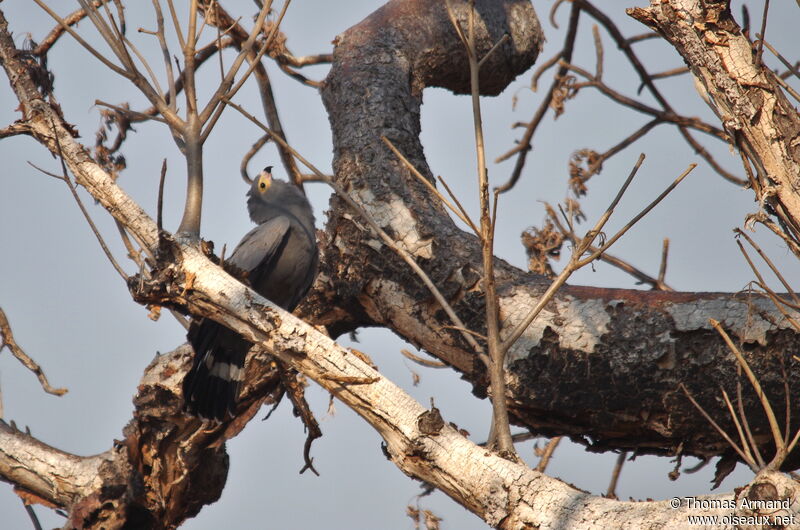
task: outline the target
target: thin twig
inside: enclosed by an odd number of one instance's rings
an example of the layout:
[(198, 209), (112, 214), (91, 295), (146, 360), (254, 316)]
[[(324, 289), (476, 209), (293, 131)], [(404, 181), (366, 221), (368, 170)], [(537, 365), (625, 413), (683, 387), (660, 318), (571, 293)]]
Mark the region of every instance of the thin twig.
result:
[(55, 124), (51, 122), (52, 130), (62, 171), (61, 179), (66, 183), (69, 189), (102, 249), (114, 268), (125, 282), (127, 282), (128, 276), (124, 270), (119, 264), (114, 257), (88, 212), (78, 194), (75, 186), (70, 179), (61, 146), (60, 139), (56, 130)]
[(665, 277), (667, 269), (668, 257), (670, 241), (669, 238), (663, 238), (661, 259), (658, 277), (658, 281), (662, 284), (665, 280)]
[(762, 38), (760, 42), (762, 42), (775, 57), (779, 59), (791, 74), (799, 78), (800, 78), (800, 72), (795, 65), (793, 65), (781, 54), (772, 46), (767, 41)]
[[(656, 86), (651, 76), (641, 62), (631, 46), (628, 39), (624, 37), (615, 23), (606, 15), (587, 0), (577, 0), (575, 4), (580, 4), (580, 9), (588, 14), (604, 26), (621, 51), (626, 56), (643, 83), (667, 114), (678, 115)], [(679, 131), (684, 138), (694, 150), (698, 154), (707, 161), (718, 174), (727, 180), (739, 186), (744, 186), (744, 181), (723, 169), (701, 144), (695, 139), (685, 125), (678, 125)], [(723, 141), (728, 141), (727, 137), (723, 137)]]
[(588, 81), (581, 83), (576, 83), (573, 88), (579, 90), (585, 87), (592, 87), (597, 89), (602, 93), (618, 103), (643, 113), (648, 114), (661, 121), (675, 124), (680, 127), (689, 127), (717, 138), (724, 141), (728, 141), (729, 135), (724, 131), (695, 117), (688, 117), (677, 114), (670, 110), (659, 110), (627, 96), (615, 90), (584, 69), (573, 64), (569, 64), (561, 60), (560, 64), (568, 70), (583, 77)]
[(547, 444), (537, 465), (536, 471), (543, 473), (545, 472), (555, 450), (559, 444), (563, 436), (557, 436), (550, 439)]
[(592, 25), (592, 32), (595, 46), (596, 58), (596, 67), (595, 78), (601, 81), (603, 73), (603, 48), (602, 41), (597, 24)]
[(506, 33), (500, 38), (486, 54), (478, 63), (478, 68), (481, 68), (484, 64), (497, 49), (504, 43), (509, 40), (509, 35)]
[(734, 423), (740, 438), (742, 449), (748, 457), (748, 462), (756, 463), (750, 449), (750, 445), (746, 437), (740, 422), (727, 393), (721, 385), (720, 389), (727, 407), (728, 407), (729, 413)]
[(18, 359), (23, 365), (35, 374), (41, 385), (44, 391), (50, 394), (60, 396), (68, 392), (67, 388), (55, 388), (50, 385), (46, 376), (40, 366), (27, 355), (17, 343), (14, 338), (11, 328), (4, 311), (0, 307), (0, 339), (2, 339), (2, 344), (0, 344), (0, 351), (3, 347), (7, 347), (14, 357)]
[(446, 368), (447, 366), (444, 362), (425, 359), (414, 354), (406, 349), (401, 349), (400, 351), (403, 356), (416, 363), (426, 367), (435, 368)]
[(32, 506), (23, 500), (22, 501), (25, 509), (28, 515), (31, 520), (34, 530), (43, 530), (39, 520), (37, 515), (34, 510)]
[(480, 232), (468, 215), (461, 207), (457, 208), (446, 199), (427, 178), (424, 177), (411, 163), (394, 145), (387, 137), (381, 136), (382, 140), (410, 172), (435, 195), (443, 203), (468, 226), (472, 229), (475, 234), (479, 236)]
[(177, 106), (177, 93), (176, 82), (170, 58), (170, 51), (166, 40), (163, 14), (160, 5), (160, 0), (152, 0), (153, 5), (156, 13), (157, 29), (156, 33), (162, 53), (162, 57), (164, 64), (167, 78), (169, 94), (168, 95), (168, 103), (171, 109), (176, 110)]
[[(480, 64), (478, 60), (475, 32), (475, 21), (476, 15), (474, 1), (470, 1), (468, 17), (468, 29), (466, 45), (469, 66), (472, 108), (480, 209), (480, 236), (483, 270), (482, 274), (489, 357), (491, 361), (489, 369), (492, 409), (492, 431), (496, 450), (510, 459), (517, 456), (511, 436), (506, 397), (505, 364), (505, 354), (507, 350), (502, 349), (501, 329), (499, 319), (499, 301), (497, 296), (494, 269), (494, 226), (492, 220), (493, 214), (489, 200), (489, 185), (487, 172), (479, 86)], [(450, 3), (446, 3), (447, 11), (451, 10)], [(455, 21), (455, 15), (451, 13), (450, 19)]]
[(251, 184), (252, 180), (248, 173), (247, 168), (250, 161), (270, 139), (270, 135), (266, 134), (258, 139), (251, 147), (243, 157), (240, 166), (240, 173), (243, 179), (247, 184)]
[(764, 0), (764, 6), (762, 16), (761, 27), (760, 32), (758, 36), (759, 41), (757, 51), (755, 63), (759, 65), (763, 64), (762, 63), (763, 44), (765, 36), (765, 32), (767, 23), (769, 6), (770, 0)]
[[(548, 90), (528, 125), (524, 134), (515, 147), (495, 159), (495, 163), (499, 163), (517, 154), (515, 166), (507, 182), (497, 188), (502, 193), (512, 189), (520, 178), (528, 153), (531, 149), (532, 138), (543, 118), (550, 106), (556, 87), (566, 73), (566, 69), (560, 65)], [(580, 8), (577, 2), (573, 2), (571, 7), (569, 24), (563, 47), (558, 59), (571, 63), (580, 13)]]
[(313, 65), (329, 63), (333, 63), (333, 54), (328, 53), (326, 54), (320, 54), (301, 56), (295, 56), (288, 52), (284, 52), (275, 57), (278, 62), (283, 62), (294, 67), (303, 67)]
[(644, 161), (645, 155), (641, 154), (623, 185), (610, 205), (591, 230), (587, 232), (579, 244), (574, 246), (572, 255), (568, 264), (550, 285), (538, 301), (536, 305), (528, 314), (513, 330), (507, 337), (501, 347), (505, 354), (512, 347), (555, 294), (578, 267), (580, 257), (598, 236), (617, 204)]
[(156, 114), (143, 113), (122, 107), (105, 102), (101, 100), (95, 100), (95, 105), (104, 106), (122, 114), (136, 118), (142, 121), (152, 120), (161, 122), (167, 124), (168, 122), (162, 117)]
[(617, 457), (605, 497), (611, 499), (617, 499), (616, 489), (621, 472), (622, 469), (628, 454), (627, 452), (622, 452)]
[(765, 466), (765, 462), (762, 456), (759, 448), (754, 436), (751, 431), (748, 417), (744, 409), (744, 404), (742, 396), (742, 388), (741, 379), (737, 377), (737, 385), (736, 389), (737, 393), (737, 408), (740, 420), (745, 432), (749, 444), (752, 449), (754, 457), (759, 469), (763, 469)]
[(748, 459), (747, 455), (713, 419), (695, 399), (682, 382), (678, 385), (683, 391), (687, 397), (695, 407), (737, 453), (742, 459), (751, 469), (755, 474), (760, 470), (754, 461)]
[(163, 204), (164, 188), (165, 180), (167, 169), (167, 159), (163, 158), (159, 181), (158, 191), (157, 206), (157, 226), (160, 233), (163, 229)]
[(755, 391), (761, 403), (763, 409), (767, 417), (768, 421), (776, 447), (776, 454), (773, 460), (768, 466), (771, 470), (779, 468), (786, 456), (786, 448), (780, 428), (769, 400), (762, 390), (760, 383), (741, 352), (733, 342), (728, 334), (722, 327), (720, 323), (714, 319), (709, 319), (709, 322), (722, 337), (729, 349), (733, 353)]
[[(663, 278), (658, 278), (651, 276), (628, 262), (607, 252), (603, 252), (599, 257), (600, 260), (617, 268), (632, 276), (640, 283), (650, 285), (653, 289), (670, 292), (675, 290), (665, 282)], [(574, 230), (564, 226), (558, 218), (554, 210), (549, 204), (545, 203), (545, 206), (548, 217), (553, 223), (557, 230), (571, 241), (573, 245), (579, 245), (580, 239)], [(599, 248), (591, 244), (587, 249), (588, 252), (596, 252)]]
[(607, 249), (611, 246), (642, 218), (646, 215), (672, 191), (689, 174), (698, 165), (693, 163), (682, 173), (655, 199), (646, 207), (614, 235), (610, 238), (601, 246), (599, 250), (578, 263), (579, 267), (587, 264), (595, 259)]
[[(57, 41), (66, 31), (62, 25), (58, 23), (36, 47), (32, 52), (33, 54), (41, 57), (47, 54)], [(87, 15), (84, 9), (80, 8), (63, 18), (64, 22), (67, 26), (72, 26), (84, 19)], [(94, 5), (99, 6), (101, 2), (106, 2), (110, 0), (94, 0)]]
[(67, 32), (85, 49), (103, 63), (106, 67), (124, 77), (128, 77), (128, 73), (117, 65), (112, 62), (84, 40), (75, 32), (69, 24), (43, 2), (43, 0), (34, 0), (40, 8), (44, 10)]

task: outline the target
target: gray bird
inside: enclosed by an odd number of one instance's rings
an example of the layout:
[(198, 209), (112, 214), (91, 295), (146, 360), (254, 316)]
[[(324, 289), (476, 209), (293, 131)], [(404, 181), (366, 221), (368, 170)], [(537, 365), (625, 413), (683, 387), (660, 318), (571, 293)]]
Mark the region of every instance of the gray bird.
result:
[[(306, 295), (317, 274), (318, 258), (313, 212), (307, 199), (297, 187), (283, 181), (272, 179), (271, 166), (267, 166), (256, 178), (247, 194), (247, 204), (250, 217), (258, 226), (247, 233), (237, 246), (228, 261), (247, 273), (249, 282), (254, 290), (280, 307), (291, 312)], [(193, 367), (187, 374), (183, 383), (184, 401), (189, 412), (207, 419), (223, 420), (233, 414), (244, 373), (245, 356), (252, 345), (237, 333), (210, 319), (203, 319), (191, 325), (188, 336), (195, 352)]]

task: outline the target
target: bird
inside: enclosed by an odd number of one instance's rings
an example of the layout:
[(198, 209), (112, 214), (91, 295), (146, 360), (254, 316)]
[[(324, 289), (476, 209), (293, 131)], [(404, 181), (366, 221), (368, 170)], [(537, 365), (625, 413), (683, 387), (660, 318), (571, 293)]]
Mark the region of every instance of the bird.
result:
[[(227, 261), (245, 272), (252, 289), (290, 313), (306, 295), (315, 279), (318, 266), (318, 249), (315, 234), (315, 221), (311, 205), (300, 189), (289, 183), (272, 177), (272, 166), (266, 166), (254, 180), (247, 194), (247, 206), (250, 218), (257, 226), (244, 236)], [(209, 318), (202, 318), (191, 323), (187, 337), (194, 350), (193, 365), (183, 380), (183, 394), (187, 412), (204, 419), (222, 421), (234, 415), (239, 392), (244, 376), (244, 360), (252, 344), (235, 332)]]

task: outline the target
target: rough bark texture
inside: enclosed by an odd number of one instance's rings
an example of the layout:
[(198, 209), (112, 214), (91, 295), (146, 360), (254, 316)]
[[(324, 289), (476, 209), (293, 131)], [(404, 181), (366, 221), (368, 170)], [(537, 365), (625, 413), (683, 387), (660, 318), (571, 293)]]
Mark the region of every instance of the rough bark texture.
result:
[[(679, 389), (681, 383), (726, 427), (732, 428), (720, 399), (719, 386), (735, 392), (737, 377), (736, 362), (707, 320), (714, 317), (742, 342), (768, 396), (783, 401), (783, 366), (788, 370), (792, 397), (800, 393), (800, 366), (786, 360), (800, 340), (784, 316), (766, 300), (722, 293), (667, 293), (566, 286), (508, 354), (508, 403), (515, 422), (541, 434), (566, 434), (596, 450), (631, 449), (646, 453), (710, 456), (723, 454), (730, 448)], [(391, 2), (337, 38), (333, 65), (322, 92), (333, 130), (335, 177), (408, 252), (414, 255), (469, 328), (485, 333), (483, 298), (480, 281), (480, 246), (475, 236), (460, 231), (440, 205), (381, 142), (386, 135), (425, 176), (432, 178), (419, 138), (423, 87), (444, 86), (460, 94), (469, 90), (463, 48), (440, 2)], [(459, 370), (481, 396), (486, 396), (488, 380), (483, 366), (459, 334), (444, 327), (453, 324), (408, 267), (357, 221), (342, 200), (333, 198), (324, 252), (327, 271), (305, 311), (336, 335), (363, 326), (385, 326)], [(480, 89), (487, 95), (496, 94), (535, 59), (542, 35), (529, 2), (479, 3), (478, 32), (482, 54), (507, 30), (513, 37), (493, 55), (485, 70), (492, 73)], [(547, 280), (497, 261), (496, 272), (503, 328), (508, 331), (521, 321), (547, 286)], [(745, 406), (759, 439), (765, 442), (769, 431), (755, 395), (747, 389)], [(800, 413), (800, 400), (794, 400), (793, 417)], [(498, 16), (507, 10), (509, 23)], [(459, 12), (465, 26), (464, 3)]]
[[(221, 321), (336, 395), (374, 427), (386, 441), (389, 456), (403, 472), (432, 484), (492, 525), (503, 528), (659, 528), (685, 526), (686, 511), (670, 509), (667, 503), (621, 502), (595, 497), (479, 448), (444, 422), (424, 422), (432, 414), (352, 353), (303, 322), (277, 308), (221, 270), (196, 248), (174, 242), (127, 196), (75, 140), (62, 116), (40, 95), (27, 64), (20, 59), (0, 11), (0, 59), (19, 100), (27, 133), (53, 153), (61, 152), (75, 179), (160, 260), (156, 276), (140, 290), (131, 282), (137, 301), (178, 308)], [(602, 446), (669, 452), (680, 440), (697, 455), (722, 451), (716, 436), (703, 422), (685, 423), (697, 416), (674, 390), (681, 381), (710, 407), (715, 404), (716, 382), (732, 385), (737, 371), (717, 337), (708, 328), (707, 317), (717, 318), (748, 347), (748, 356), (768, 393), (775, 392), (782, 352), (797, 350), (798, 339), (763, 301), (718, 294), (659, 294), (571, 287), (566, 289), (509, 355), (509, 399), (518, 420), (534, 429), (592, 435)], [(481, 330), (482, 298), (475, 264), (480, 263), (477, 241), (457, 230), (443, 211), (380, 144), (380, 135), (387, 135), (429, 177), (418, 135), (422, 88), (437, 84), (461, 92), (467, 89), (459, 44), (438, 0), (392, 2), (339, 38), (335, 62), (324, 91), (336, 143), (335, 176), (426, 268), (469, 325)], [(188, 350), (184, 348), (156, 358), (145, 371), (124, 440), (102, 455), (84, 458), (65, 454), (12, 429), (0, 427), (0, 474), (42, 499), (70, 510), (69, 526), (87, 528), (172, 528), (218, 497), (225, 479), (227, 459), (221, 444), (249, 420), (278, 381), (267, 355), (256, 353), (248, 358), (247, 385), (240, 415), (230, 423), (210, 427), (181, 413), (180, 379), (188, 367)], [(458, 368), (482, 392), (485, 388), (484, 375), (459, 337), (442, 330), (443, 315), (403, 263), (380, 251), (381, 245), (336, 199), (326, 238), (326, 270), (307, 309), (337, 334), (361, 325), (386, 325)], [(487, 64), (486, 92), (496, 93), (535, 59), (542, 35), (529, 2), (478, 2), (480, 48), (484, 53), (507, 30), (511, 38)], [(544, 288), (544, 281), (497, 261), (504, 324), (511, 328)], [(765, 490), (774, 499), (800, 499), (799, 487), (782, 474), (760, 474), (752, 487), (714, 498), (726, 501)], [(723, 515), (734, 510), (714, 510), (707, 513)], [(761, 415), (750, 413), (754, 427)]]

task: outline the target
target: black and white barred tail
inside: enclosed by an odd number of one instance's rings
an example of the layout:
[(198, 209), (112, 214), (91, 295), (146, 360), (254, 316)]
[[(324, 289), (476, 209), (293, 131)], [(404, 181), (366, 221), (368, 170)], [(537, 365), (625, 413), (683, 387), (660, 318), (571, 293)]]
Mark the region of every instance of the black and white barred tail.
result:
[(244, 362), (251, 344), (242, 338), (236, 333), (209, 319), (204, 319), (199, 323), (192, 324), (187, 336), (195, 352), (193, 365), (183, 381), (183, 391), (186, 408), (189, 412), (202, 418), (221, 421), (233, 417), (241, 384), (244, 378)]

